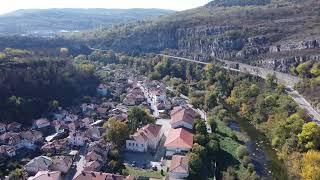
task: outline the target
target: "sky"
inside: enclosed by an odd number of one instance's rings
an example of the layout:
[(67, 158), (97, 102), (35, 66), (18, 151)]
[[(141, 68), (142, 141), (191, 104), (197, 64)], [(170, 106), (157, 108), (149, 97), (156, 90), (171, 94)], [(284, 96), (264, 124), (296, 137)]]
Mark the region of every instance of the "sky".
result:
[(205, 4), (211, 0), (0, 0), (0, 14), (8, 13), (9, 12), (20, 9), (36, 9), (59, 8), (119, 8), (123, 9), (134, 8), (156, 8), (178, 10), (184, 10), (194, 8)]

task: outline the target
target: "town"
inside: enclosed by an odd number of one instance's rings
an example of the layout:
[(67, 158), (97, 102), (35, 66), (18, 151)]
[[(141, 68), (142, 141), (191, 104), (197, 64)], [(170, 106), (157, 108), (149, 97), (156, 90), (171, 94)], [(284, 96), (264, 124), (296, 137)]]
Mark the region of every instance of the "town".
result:
[[(132, 71), (122, 68), (113, 69), (109, 66), (104, 66), (98, 71), (113, 74), (97, 87), (97, 96), (84, 98), (84, 102), (76, 106), (63, 108), (57, 107), (49, 113), (38, 119), (34, 120), (33, 126), (28, 128), (19, 123), (15, 122), (8, 124), (0, 124), (0, 140), (1, 144), (0, 149), (1, 156), (9, 161), (14, 158), (25, 162), (23, 168), (30, 180), (50, 179), (54, 180), (65, 179), (72, 179), (76, 180), (93, 178), (98, 179), (133, 179), (137, 178), (129, 172), (127, 176), (114, 173), (117, 165), (113, 165), (118, 158), (120, 153), (125, 167), (132, 170), (156, 172), (167, 179), (184, 179), (188, 177), (189, 173), (187, 153), (193, 148), (193, 133), (194, 121), (199, 118), (206, 122), (206, 116), (204, 112), (198, 109), (193, 109), (188, 102), (188, 98), (175, 92), (160, 81), (149, 79)], [(129, 114), (134, 109), (144, 114), (142, 118), (150, 119), (135, 125), (124, 143), (120, 145), (115, 142), (109, 141), (105, 137), (111, 132), (113, 127), (108, 126), (108, 122), (119, 122), (123, 124), (134, 124)], [(211, 131), (208, 124), (206, 130)]]

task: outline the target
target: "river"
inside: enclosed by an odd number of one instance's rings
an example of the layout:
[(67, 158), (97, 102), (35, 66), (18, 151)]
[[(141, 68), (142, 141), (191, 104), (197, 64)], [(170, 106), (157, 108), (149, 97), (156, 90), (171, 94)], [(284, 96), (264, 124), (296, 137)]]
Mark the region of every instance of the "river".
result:
[(277, 159), (276, 151), (274, 150), (264, 134), (258, 130), (251, 124), (245, 120), (236, 120), (228, 122), (228, 126), (235, 131), (242, 132), (248, 136), (250, 140), (245, 143), (249, 151), (250, 157), (257, 173), (260, 176), (264, 179), (272, 179), (283, 180), (288, 179), (287, 172), (286, 168), (281, 161)]

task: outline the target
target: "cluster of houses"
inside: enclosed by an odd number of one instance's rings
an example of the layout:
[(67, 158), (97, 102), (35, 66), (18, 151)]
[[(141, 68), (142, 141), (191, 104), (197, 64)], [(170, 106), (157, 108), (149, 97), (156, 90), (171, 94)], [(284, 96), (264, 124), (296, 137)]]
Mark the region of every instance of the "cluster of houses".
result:
[[(169, 98), (166, 96), (167, 90), (165, 85), (159, 81), (152, 81), (142, 76), (135, 76), (125, 71), (121, 71), (117, 70), (110, 81), (99, 85), (97, 88), (98, 97), (92, 97), (90, 103), (84, 103), (79, 106), (73, 107), (66, 109), (59, 108), (46, 118), (42, 118), (35, 120), (32, 128), (27, 129), (23, 129), (21, 124), (16, 122), (8, 124), (0, 123), (0, 155), (11, 158), (18, 155), (17, 150), (26, 149), (33, 151), (39, 149), (40, 153), (23, 166), (27, 173), (31, 175), (30, 180), (37, 180), (48, 179), (57, 180), (64, 179), (70, 172), (75, 171), (74, 175), (70, 177), (76, 180), (97, 179), (110, 179), (121, 180), (134, 179), (130, 176), (126, 177), (124, 176), (100, 172), (108, 161), (107, 156), (113, 145), (102, 140), (102, 136), (107, 130), (101, 127), (106, 120), (111, 118), (119, 121), (126, 122), (128, 118), (127, 112), (131, 106), (139, 106), (146, 107), (158, 112), (159, 117), (172, 109), (172, 105), (177, 105), (171, 112), (170, 127), (169, 131), (165, 126), (157, 124), (149, 124), (140, 128), (126, 140), (126, 149), (129, 151), (142, 152), (154, 152), (159, 148), (165, 148), (165, 156), (172, 159), (169, 169), (169, 179), (185, 179), (188, 175), (188, 160), (185, 154), (191, 150), (193, 143), (193, 136), (192, 132), (193, 124), (196, 115), (195, 111), (187, 106), (184, 106), (184, 102), (179, 99)], [(161, 143), (163, 147), (159, 147), (160, 142), (166, 137), (165, 144)], [(122, 102), (118, 102), (123, 95)], [(80, 168), (78, 164), (82, 164)]]
[(193, 144), (193, 133), (192, 135), (193, 124), (196, 117), (196, 112), (188, 106), (177, 106), (173, 108), (170, 114), (171, 117), (170, 122), (171, 128), (168, 135), (164, 145), (166, 149), (166, 156), (172, 157), (169, 172), (169, 176), (173, 179), (183, 179), (187, 178), (189, 174), (188, 165), (188, 161), (186, 155), (192, 148)]
[[(170, 122), (171, 127), (165, 141), (164, 145), (165, 151), (166, 149), (165, 156), (171, 159), (171, 163), (169, 169), (169, 179), (183, 179), (187, 178), (189, 174), (188, 167), (188, 160), (186, 154), (192, 149), (193, 143), (193, 133), (192, 135), (193, 124), (196, 117), (196, 112), (191, 108), (187, 106), (178, 106), (174, 107), (170, 114), (171, 117)], [(164, 130), (162, 125), (154, 124), (149, 124), (137, 130), (134, 134), (130, 136), (130, 139), (126, 140), (126, 148), (128, 151), (145, 152), (151, 152), (155, 151), (158, 147), (159, 143), (162, 138), (164, 134)]]
[(42, 119), (40, 119), (35, 121), (35, 128), (26, 130), (22, 128), (22, 124), (21, 124), (17, 122), (13, 122), (9, 124), (0, 123), (0, 132), (1, 130), (0, 141), (1, 145), (0, 146), (0, 156), (5, 157), (13, 157), (17, 155), (16, 151), (24, 149), (27, 149), (32, 151), (34, 150), (41, 145), (44, 141), (44, 136), (42, 132), (43, 131), (45, 126)]

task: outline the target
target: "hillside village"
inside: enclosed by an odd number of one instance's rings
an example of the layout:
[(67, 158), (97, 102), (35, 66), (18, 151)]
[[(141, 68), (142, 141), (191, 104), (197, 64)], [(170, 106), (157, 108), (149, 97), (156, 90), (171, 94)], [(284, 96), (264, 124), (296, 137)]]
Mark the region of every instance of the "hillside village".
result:
[(196, 118), (200, 118), (200, 114), (188, 104), (188, 100), (178, 96), (169, 96), (170, 89), (160, 81), (151, 80), (126, 69), (119, 69), (115, 70), (105, 65), (100, 71), (112, 72), (113, 76), (97, 87), (97, 97), (86, 97), (87, 102), (71, 107), (58, 107), (50, 113), (46, 113), (43, 117), (35, 120), (32, 127), (23, 127), (21, 123), (0, 124), (0, 152), (1, 156), (9, 161), (13, 159), (20, 160), (30, 159), (23, 164), (23, 168), (29, 180), (37, 180), (50, 179), (54, 180), (65, 179), (132, 179), (139, 178), (131, 175), (125, 176), (108, 172), (110, 152), (116, 146), (104, 138), (109, 130), (105, 125), (109, 118), (121, 122), (128, 123), (128, 112), (133, 107), (138, 107), (146, 110), (151, 117), (155, 119), (155, 123), (145, 124), (131, 134), (120, 151), (123, 156), (124, 166), (137, 169), (154, 171), (158, 171), (165, 175), (165, 179), (186, 179), (189, 174), (187, 154), (193, 146), (193, 124)]

